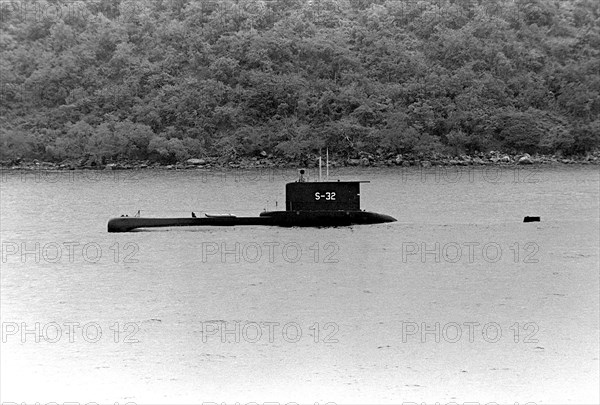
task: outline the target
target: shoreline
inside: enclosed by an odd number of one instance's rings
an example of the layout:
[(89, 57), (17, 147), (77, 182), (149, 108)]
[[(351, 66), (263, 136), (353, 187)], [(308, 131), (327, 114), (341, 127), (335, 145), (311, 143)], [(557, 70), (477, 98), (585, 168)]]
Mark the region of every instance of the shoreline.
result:
[[(318, 168), (318, 155), (312, 154), (303, 159), (296, 159), (292, 160), (265, 155), (257, 157), (233, 159), (218, 157), (191, 158), (184, 161), (170, 164), (143, 160), (122, 160), (103, 163), (89, 157), (65, 160), (60, 162), (18, 159), (10, 161), (0, 161), (0, 169), (5, 170), (39, 170), (60, 171), (83, 170), (173, 170), (214, 169), (232, 169), (245, 170), (275, 168), (279, 169)], [(552, 155), (507, 154), (494, 152), (472, 156), (468, 155), (453, 156), (447, 155), (438, 155), (422, 156), (395, 154), (384, 157), (364, 153), (352, 158), (331, 157), (329, 163), (330, 168), (351, 167), (421, 167), (425, 168), (437, 166), (490, 166), (541, 165), (600, 165), (600, 150), (583, 156), (567, 157)], [(326, 160), (322, 158), (323, 168)]]

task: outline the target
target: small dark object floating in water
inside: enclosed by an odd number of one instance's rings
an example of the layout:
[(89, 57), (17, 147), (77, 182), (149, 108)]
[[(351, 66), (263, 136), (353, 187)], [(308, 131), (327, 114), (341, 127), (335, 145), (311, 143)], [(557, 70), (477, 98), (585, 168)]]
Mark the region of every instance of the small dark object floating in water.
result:
[(524, 223), (531, 222), (539, 222), (541, 221), (541, 217), (539, 216), (525, 216), (523, 221)]
[(194, 213), (191, 217), (183, 218), (150, 218), (128, 217), (112, 218), (108, 223), (108, 232), (127, 232), (139, 228), (187, 226), (218, 226), (259, 225), (293, 227), (347, 226), (358, 224), (373, 224), (395, 222), (395, 218), (382, 214), (364, 211), (360, 209), (360, 181), (341, 181), (305, 182), (302, 171), (299, 181), (286, 184), (286, 211), (264, 211), (257, 217), (239, 217), (229, 214), (205, 214), (206, 218), (196, 218)]

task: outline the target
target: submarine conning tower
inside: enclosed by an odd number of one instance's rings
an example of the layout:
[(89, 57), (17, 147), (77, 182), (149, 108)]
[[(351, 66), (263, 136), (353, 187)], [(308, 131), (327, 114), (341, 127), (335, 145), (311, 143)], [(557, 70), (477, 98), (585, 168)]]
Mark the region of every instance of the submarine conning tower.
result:
[(286, 184), (286, 211), (360, 211), (360, 183), (368, 183), (368, 181), (344, 181), (304, 182), (301, 177), (300, 181)]

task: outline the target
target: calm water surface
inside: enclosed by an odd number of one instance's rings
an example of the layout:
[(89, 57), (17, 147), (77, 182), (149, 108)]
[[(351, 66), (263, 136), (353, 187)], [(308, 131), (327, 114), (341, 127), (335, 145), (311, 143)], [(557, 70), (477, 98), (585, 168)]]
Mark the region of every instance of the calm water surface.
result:
[[(187, 216), (206, 212), (257, 215), (264, 209), (284, 208), (284, 183), (295, 180), (295, 171), (209, 172), (205, 171), (75, 172), (3, 172), (1, 186), (1, 309), (3, 332), (1, 355), (1, 401), (18, 402), (178, 403), (293, 402), (476, 402), (597, 403), (599, 316), (599, 174), (597, 166), (550, 168), (332, 169), (332, 178), (371, 181), (362, 186), (362, 208), (396, 217), (397, 223), (343, 228), (304, 229), (267, 227), (238, 227), (174, 228), (118, 234), (106, 233), (107, 219), (141, 210), (142, 216)], [(542, 216), (541, 223), (521, 223), (525, 215)]]

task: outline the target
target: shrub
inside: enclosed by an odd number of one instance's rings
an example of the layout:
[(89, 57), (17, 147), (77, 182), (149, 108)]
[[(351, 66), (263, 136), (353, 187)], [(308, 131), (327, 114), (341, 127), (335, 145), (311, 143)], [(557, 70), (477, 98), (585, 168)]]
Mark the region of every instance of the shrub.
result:
[(36, 150), (39, 149), (39, 143), (35, 136), (22, 130), (10, 130), (4, 130), (0, 132), (0, 159), (4, 160), (7, 159), (14, 159), (24, 157), (40, 157)]

